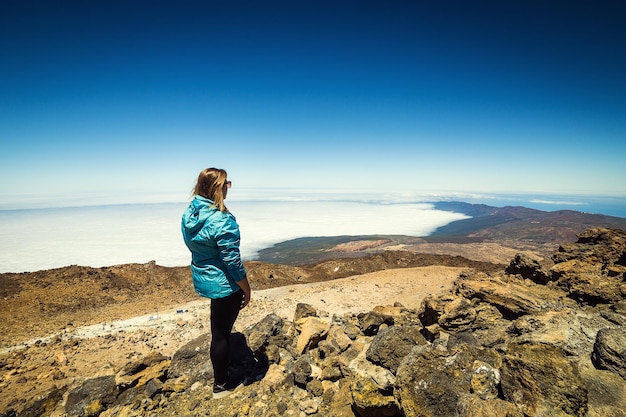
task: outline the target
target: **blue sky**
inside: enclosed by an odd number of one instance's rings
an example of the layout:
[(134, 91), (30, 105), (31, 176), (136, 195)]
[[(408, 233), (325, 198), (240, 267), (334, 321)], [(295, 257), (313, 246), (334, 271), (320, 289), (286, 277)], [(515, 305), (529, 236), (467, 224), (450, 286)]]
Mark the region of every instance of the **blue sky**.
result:
[(34, 1), (0, 0), (0, 197), (6, 200), (18, 196), (188, 193), (200, 169), (210, 166), (226, 167), (235, 186), (244, 188), (281, 187), (299, 189), (400, 190), (434, 192), (528, 193), (626, 196), (626, 8), (621, 1), (288, 1)]

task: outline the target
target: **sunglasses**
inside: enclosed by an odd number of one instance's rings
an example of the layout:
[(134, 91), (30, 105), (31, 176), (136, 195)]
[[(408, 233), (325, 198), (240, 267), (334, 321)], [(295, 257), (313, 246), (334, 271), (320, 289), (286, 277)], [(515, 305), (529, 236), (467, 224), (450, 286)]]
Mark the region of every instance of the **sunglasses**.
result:
[(224, 184), (225, 187), (230, 188), (231, 188), (232, 184), (232, 182), (230, 181), (226, 181)]

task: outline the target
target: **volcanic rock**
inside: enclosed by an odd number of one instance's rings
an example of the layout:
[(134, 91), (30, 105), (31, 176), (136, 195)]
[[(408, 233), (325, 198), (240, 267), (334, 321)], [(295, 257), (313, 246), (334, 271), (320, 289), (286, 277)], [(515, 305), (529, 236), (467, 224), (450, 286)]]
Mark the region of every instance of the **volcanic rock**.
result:
[[(210, 334), (202, 334), (175, 351), (171, 357), (155, 352), (137, 357), (118, 369), (101, 369), (102, 374), (75, 380), (44, 396), (15, 402), (1, 416), (19, 415), (68, 416), (234, 416), (438, 417), (503, 416), (517, 417), (544, 416), (623, 416), (626, 408), (626, 310), (624, 281), (626, 230), (593, 229), (581, 234), (576, 244), (564, 244), (553, 257), (553, 267), (518, 256), (505, 271), (463, 271), (448, 293), (428, 295), (417, 310), (408, 309), (396, 304), (378, 306), (367, 312), (337, 314), (320, 310), (302, 303), (291, 321), (271, 312), (241, 332), (233, 333), (230, 374), (246, 383), (227, 399), (213, 400), (211, 395), (212, 373), (209, 356)], [(71, 372), (72, 352), (88, 348), (81, 342), (61, 339), (46, 346), (44, 341), (29, 349), (49, 350), (48, 362), (56, 364), (58, 372)], [(15, 378), (23, 378), (27, 371), (22, 364), (30, 353), (26, 350), (9, 354), (0, 364), (4, 383)], [(152, 340), (145, 333), (140, 342)]]
[(618, 328), (603, 328), (598, 331), (595, 343), (593, 348), (592, 359), (594, 363), (600, 369), (605, 369), (616, 373), (626, 380), (626, 327)]

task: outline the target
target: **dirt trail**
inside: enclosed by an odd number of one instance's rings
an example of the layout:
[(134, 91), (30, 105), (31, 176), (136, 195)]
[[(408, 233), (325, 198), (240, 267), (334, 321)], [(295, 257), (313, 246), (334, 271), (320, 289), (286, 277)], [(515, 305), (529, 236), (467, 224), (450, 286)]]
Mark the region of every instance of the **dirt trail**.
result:
[(377, 305), (391, 305), (395, 302), (399, 302), (408, 308), (418, 308), (423, 298), (431, 294), (437, 294), (448, 291), (463, 268), (431, 266), (388, 270), (324, 282), (275, 288), (256, 292), (250, 309), (243, 310), (236, 325), (245, 326), (256, 322), (271, 312), (292, 321), (297, 303), (306, 303), (312, 305), (321, 311), (338, 315), (371, 311)]
[[(380, 271), (357, 276), (316, 283), (300, 284), (255, 291), (251, 302), (247, 308), (242, 310), (234, 329), (240, 330), (259, 321), (268, 314), (274, 313), (287, 320), (292, 320), (297, 303), (307, 303), (330, 315), (339, 315), (369, 311), (379, 305), (390, 305), (397, 301), (409, 308), (418, 308), (423, 298), (429, 295), (448, 291), (463, 268), (431, 266)], [(29, 345), (54, 343), (60, 339), (88, 339), (101, 338), (132, 339), (132, 335), (137, 332), (149, 334), (152, 346), (161, 349), (163, 354), (171, 354), (181, 343), (208, 330), (205, 325), (209, 322), (209, 300), (200, 299), (172, 308), (126, 319), (73, 328), (60, 333), (34, 339), (21, 344), (0, 350), (1, 354)], [(137, 345), (130, 340), (130, 345)]]

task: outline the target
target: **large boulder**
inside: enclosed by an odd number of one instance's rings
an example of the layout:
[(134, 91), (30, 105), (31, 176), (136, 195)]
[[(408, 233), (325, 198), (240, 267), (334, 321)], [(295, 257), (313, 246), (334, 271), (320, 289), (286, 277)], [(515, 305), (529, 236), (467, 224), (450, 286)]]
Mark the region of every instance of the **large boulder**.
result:
[(619, 328), (610, 328), (602, 329), (597, 333), (596, 340), (593, 347), (592, 359), (596, 367), (614, 372), (626, 380), (626, 328), (621, 327)]
[(570, 293), (572, 297), (582, 304), (617, 303), (626, 297), (626, 230), (598, 228), (592, 228), (578, 235), (577, 243), (561, 245), (552, 258), (555, 263), (551, 270), (553, 277), (559, 286)]
[(329, 347), (330, 348), (339, 353), (343, 352), (351, 346), (352, 340), (346, 333), (344, 326), (335, 325), (331, 325), (328, 333), (326, 338), (326, 342)]
[(65, 410), (68, 415), (73, 416), (97, 416), (106, 409), (107, 405), (112, 404), (115, 400), (119, 391), (115, 381), (115, 375), (108, 375), (87, 380), (79, 386), (71, 390), (68, 395), (65, 405)]
[(548, 268), (541, 264), (539, 260), (533, 258), (526, 254), (518, 253), (510, 263), (508, 267), (505, 269), (506, 273), (513, 275), (520, 275), (522, 278), (531, 280), (536, 283), (541, 284), (546, 284), (551, 281), (551, 274)]
[(480, 400), (497, 398), (500, 375), (498, 371), (502, 364), (500, 354), (492, 349), (479, 348), (468, 344), (462, 344), (448, 350), (439, 348), (433, 345), (426, 345), (415, 347), (398, 368), (395, 394), (398, 402), (407, 417), (428, 416), (436, 417), (443, 416), (461, 416), (472, 396)]
[(569, 308), (558, 311), (546, 311), (535, 315), (523, 316), (511, 323), (508, 332), (509, 340), (518, 343), (524, 343), (547, 344), (555, 346), (561, 349), (569, 356), (588, 356), (592, 350), (598, 331), (605, 328), (614, 327), (612, 323), (596, 312), (589, 311), (573, 308)]
[[(506, 331), (510, 323), (495, 306), (487, 302), (483, 302), (476, 298), (471, 301), (459, 295), (449, 294), (437, 297), (427, 296), (421, 304), (419, 316), (425, 324), (424, 333), (428, 340), (433, 341), (444, 335), (451, 338), (450, 344), (470, 343), (490, 347), (503, 343), (506, 336)], [(462, 276), (458, 281), (472, 279), (468, 276)]]
[(603, 265), (607, 270), (612, 266), (625, 267), (626, 263), (625, 253), (626, 249), (626, 230), (619, 229), (599, 228), (590, 228), (577, 235), (578, 240), (574, 243), (561, 245), (551, 259), (556, 263), (563, 262), (574, 259), (585, 260), (585, 262)]
[(507, 319), (514, 319), (524, 315), (538, 313), (545, 310), (557, 309), (562, 305), (565, 294), (560, 290), (539, 285), (528, 285), (522, 280), (509, 279), (505, 277), (489, 276), (483, 273), (477, 273), (458, 280), (455, 284), (457, 293), (467, 299), (477, 299), (495, 306)]
[(362, 333), (368, 336), (372, 336), (376, 334), (383, 323), (393, 324), (393, 319), (390, 317), (383, 314), (372, 311), (366, 313), (362, 313), (358, 315), (359, 325)]
[(244, 330), (244, 334), (247, 340), (248, 346), (256, 358), (260, 359), (264, 357), (271, 340), (274, 336), (279, 335), (282, 329), (284, 323), (283, 319), (275, 314), (269, 314), (260, 321)]
[(554, 346), (543, 344), (513, 344), (509, 345), (506, 354), (503, 359), (501, 389), (505, 399), (515, 404), (524, 411), (524, 415), (541, 416), (585, 416), (587, 412), (588, 394), (576, 366), (571, 363), (565, 353), (560, 349)]
[(380, 331), (374, 338), (367, 351), (367, 359), (373, 363), (381, 366), (389, 370), (395, 374), (401, 362), (411, 351), (415, 346), (428, 344), (426, 340), (415, 326), (392, 326)]
[(473, 323), (475, 322), (477, 314), (476, 310), (472, 304), (471, 301), (464, 297), (457, 297), (444, 305), (443, 311), (438, 320), (438, 324), (444, 329), (450, 331), (462, 331), (471, 329)]
[(168, 374), (168, 378), (172, 379), (187, 375), (189, 386), (197, 381), (207, 381), (213, 379), (213, 369), (210, 358), (210, 351), (211, 335), (207, 333), (200, 336), (192, 340), (177, 350), (172, 358)]
[(299, 329), (300, 333), (297, 339), (296, 346), (296, 350), (299, 355), (310, 349), (315, 348), (322, 339), (324, 339), (330, 328), (330, 324), (325, 320), (314, 316), (310, 316), (301, 319), (296, 322), (296, 327)]

